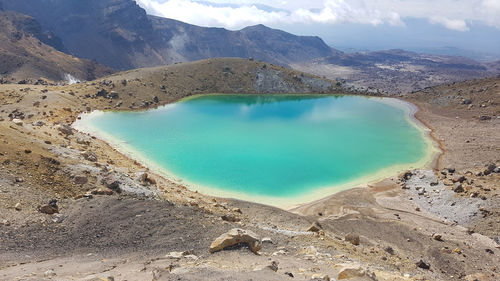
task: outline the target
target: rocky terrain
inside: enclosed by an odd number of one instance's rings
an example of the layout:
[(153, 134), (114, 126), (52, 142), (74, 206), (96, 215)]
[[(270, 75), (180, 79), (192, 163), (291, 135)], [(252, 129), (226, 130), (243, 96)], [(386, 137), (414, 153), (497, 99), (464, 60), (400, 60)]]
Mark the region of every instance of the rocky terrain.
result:
[(192, 94), (217, 93), (251, 93), (289, 92), (314, 93), (343, 91), (335, 82), (260, 62), (238, 59), (216, 59), (192, 63), (128, 71), (94, 81), (66, 86), (0, 84), (0, 280), (371, 280), (499, 280), (499, 221), (499, 133), (498, 79), (486, 79), (431, 88), (404, 97), (421, 107), (417, 117), (431, 128), (445, 153), (436, 162), (435, 170), (425, 169), (412, 171), (381, 182), (342, 192), (288, 211), (257, 204), (199, 194), (150, 172), (132, 159), (125, 157), (103, 142), (75, 130), (70, 126), (80, 113), (97, 109), (145, 109), (172, 102)]
[(394, 95), (406, 93), (442, 84), (480, 78), (496, 76), (500, 74), (500, 69), (497, 62), (489, 63), (478, 62), (467, 58), (450, 56), (421, 54), (400, 50), (381, 51), (360, 53), (338, 53), (329, 57), (318, 59), (308, 62), (293, 64), (293, 68), (333, 79), (342, 80), (354, 88), (367, 88), (374, 92), (380, 91), (387, 95)]
[(0, 83), (10, 83), (24, 81), (21, 83), (48, 83), (48, 81), (56, 81), (67, 80), (69, 76), (79, 80), (91, 80), (113, 72), (108, 68), (91, 61), (74, 57), (62, 52), (65, 48), (60, 39), (51, 33), (42, 31), (40, 24), (31, 17), (13, 12), (0, 11)]

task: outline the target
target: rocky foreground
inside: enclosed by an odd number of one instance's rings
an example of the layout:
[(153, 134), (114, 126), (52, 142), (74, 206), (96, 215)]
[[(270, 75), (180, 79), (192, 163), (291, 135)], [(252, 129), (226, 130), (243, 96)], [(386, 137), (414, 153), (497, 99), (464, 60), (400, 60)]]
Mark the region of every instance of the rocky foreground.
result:
[(114, 75), (101, 80), (68, 86), (0, 85), (0, 280), (496, 280), (500, 279), (499, 210), (499, 125), (500, 79), (488, 79), (433, 88), (404, 97), (421, 107), (418, 117), (431, 128), (445, 153), (437, 162), (435, 170), (415, 170), (379, 183), (342, 192), (289, 211), (242, 201), (212, 197), (194, 192), (152, 173), (138, 163), (120, 154), (103, 142), (76, 131), (70, 126), (80, 113), (97, 109), (140, 110), (171, 102), (195, 93), (301, 93), (342, 92), (334, 82), (253, 61), (221, 59), (159, 68), (135, 70)]

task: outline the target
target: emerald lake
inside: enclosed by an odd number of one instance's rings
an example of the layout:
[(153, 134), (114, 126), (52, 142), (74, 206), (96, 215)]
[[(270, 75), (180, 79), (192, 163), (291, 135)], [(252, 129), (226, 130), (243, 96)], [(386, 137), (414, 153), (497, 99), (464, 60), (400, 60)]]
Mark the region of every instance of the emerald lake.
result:
[(139, 112), (95, 112), (85, 115), (74, 124), (76, 128), (102, 138), (124, 153), (136, 158), (153, 169), (157, 169), (169, 178), (177, 179), (192, 188), (211, 195), (228, 196), (275, 205), (285, 204), (286, 200), (297, 203), (324, 197), (334, 192), (389, 175), (404, 169), (420, 167), (429, 162), (433, 145), (426, 132), (412, 117), (413, 110), (409, 104), (393, 99), (352, 96), (268, 95), (205, 95), (193, 97), (155, 109)]

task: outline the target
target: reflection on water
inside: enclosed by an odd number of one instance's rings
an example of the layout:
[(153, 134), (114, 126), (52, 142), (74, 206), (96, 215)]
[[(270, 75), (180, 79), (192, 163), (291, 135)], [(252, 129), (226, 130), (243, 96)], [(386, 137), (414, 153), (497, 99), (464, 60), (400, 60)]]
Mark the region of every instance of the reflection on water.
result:
[(403, 109), (383, 102), (377, 99), (354, 96), (249, 95), (212, 95), (193, 98), (158, 109), (142, 112), (111, 112), (100, 115), (89, 121), (93, 127), (128, 143), (134, 150), (138, 151), (176, 176), (194, 184), (254, 195), (263, 195), (283, 197), (305, 194), (322, 187), (336, 185), (351, 181), (390, 166), (415, 163), (422, 159), (428, 147), (420, 130), (410, 123)]

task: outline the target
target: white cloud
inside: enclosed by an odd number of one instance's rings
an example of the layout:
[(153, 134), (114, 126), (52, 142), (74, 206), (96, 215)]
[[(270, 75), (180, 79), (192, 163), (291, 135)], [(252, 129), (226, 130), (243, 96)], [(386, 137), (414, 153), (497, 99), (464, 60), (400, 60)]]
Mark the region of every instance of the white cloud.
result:
[[(478, 21), (500, 29), (500, 0), (417, 0), (413, 1), (395, 0), (311, 0), (307, 1), (295, 0), (238, 0), (234, 1), (224, 0), (207, 0), (203, 1), (189, 0), (135, 0), (151, 14), (167, 17), (198, 25), (224, 27), (231, 29), (237, 29), (252, 24), (321, 23), (333, 24), (338, 23), (356, 23), (376, 25), (385, 24), (404, 26), (404, 17), (427, 18), (432, 23), (441, 25), (451, 30), (464, 31), (469, 31), (469, 22)], [(265, 5), (276, 9), (267, 8), (261, 5)]]
[(434, 16), (430, 18), (430, 23), (440, 24), (444, 26), (449, 29), (459, 31), (469, 31), (469, 28), (467, 24), (464, 20), (458, 20), (449, 19), (445, 17), (435, 16)]

